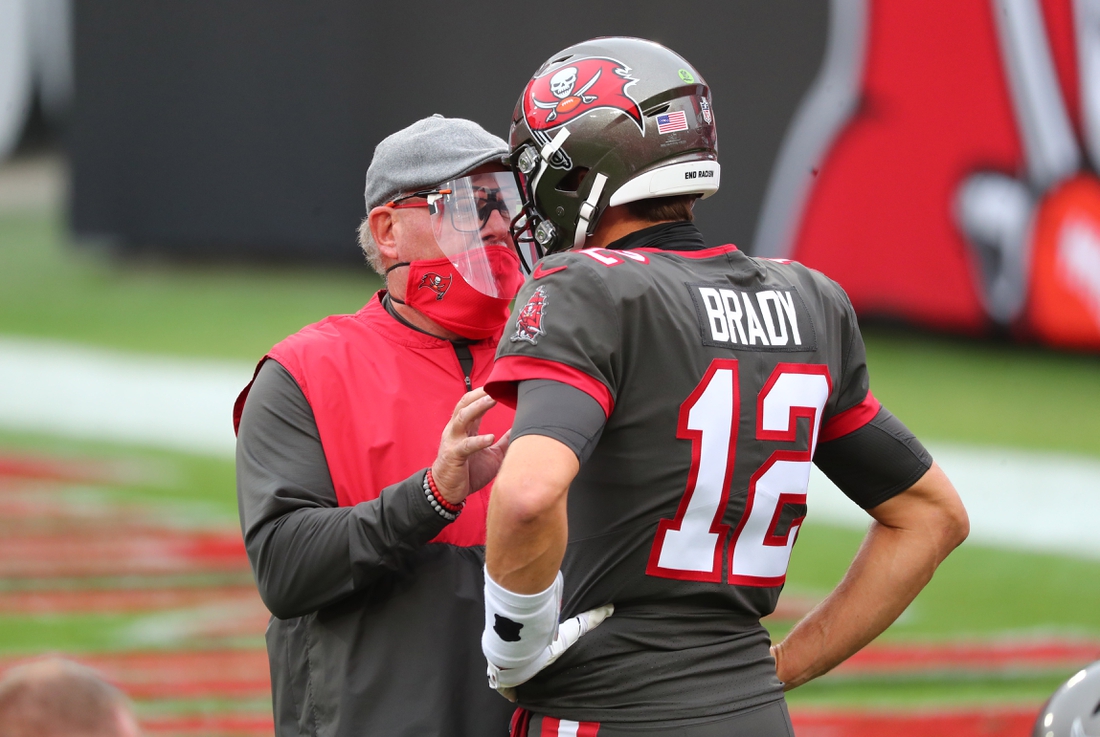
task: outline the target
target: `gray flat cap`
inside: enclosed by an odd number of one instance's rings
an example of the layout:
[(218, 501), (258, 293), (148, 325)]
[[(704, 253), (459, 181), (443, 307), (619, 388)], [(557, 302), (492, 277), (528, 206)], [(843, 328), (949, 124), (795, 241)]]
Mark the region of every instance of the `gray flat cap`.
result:
[(475, 122), (459, 118), (446, 118), (437, 114), (420, 120), (382, 140), (376, 147), (372, 161), (366, 173), (365, 200), (367, 213), (399, 194), (426, 188), (458, 177), (484, 164), (495, 161), (507, 164), (508, 144), (502, 139), (487, 132)]

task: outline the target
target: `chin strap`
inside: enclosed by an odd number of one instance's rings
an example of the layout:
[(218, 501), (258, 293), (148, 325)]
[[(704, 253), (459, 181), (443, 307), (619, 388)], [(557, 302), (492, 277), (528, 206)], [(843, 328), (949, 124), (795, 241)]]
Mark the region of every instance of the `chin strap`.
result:
[(579, 216), (574, 236), (572, 249), (579, 249), (584, 243), (588, 234), (589, 226), (596, 212), (599, 199), (608, 177), (598, 172), (588, 196), (579, 209)]

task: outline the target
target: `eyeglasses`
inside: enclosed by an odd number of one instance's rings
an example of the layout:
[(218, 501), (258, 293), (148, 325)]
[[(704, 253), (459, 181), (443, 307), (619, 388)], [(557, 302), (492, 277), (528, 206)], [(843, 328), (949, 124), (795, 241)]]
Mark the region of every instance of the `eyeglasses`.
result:
[[(474, 187), (475, 201), (475, 210), (471, 211), (469, 207), (463, 208), (456, 208), (452, 210), (452, 221), (461, 214), (466, 218), (466, 223), (470, 230), (479, 230), (483, 229), (494, 212), (499, 212), (505, 223), (511, 221), (511, 215), (508, 204), (501, 190), (494, 188)], [(472, 227), (475, 214), (477, 219), (477, 228)], [(455, 227), (461, 229), (461, 224), (455, 221)]]
[[(384, 206), (396, 209), (424, 207), (434, 208), (436, 202), (445, 195), (451, 194), (453, 190), (447, 189), (431, 189), (429, 190), (424, 190), (399, 196), (388, 202)], [(423, 203), (416, 203), (400, 204), (405, 201), (414, 198), (426, 198), (427, 201)]]
[[(432, 216), (447, 212), (456, 231), (475, 232), (483, 230), (494, 212), (499, 212), (506, 223), (512, 219), (509, 205), (501, 190), (496, 188), (473, 187), (474, 201), (465, 198), (449, 197), (452, 193), (452, 189), (438, 189), (424, 190), (400, 196), (384, 205), (395, 209), (428, 207)], [(425, 202), (404, 202), (415, 198), (425, 198)]]

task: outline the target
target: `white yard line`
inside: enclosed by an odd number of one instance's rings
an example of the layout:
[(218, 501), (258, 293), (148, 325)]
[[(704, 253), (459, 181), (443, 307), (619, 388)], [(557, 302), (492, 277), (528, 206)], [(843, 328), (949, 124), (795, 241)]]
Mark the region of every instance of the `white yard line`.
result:
[[(928, 442), (928, 449), (956, 486), (967, 508), (971, 523), (970, 541), (1012, 548), (1063, 553), (1100, 560), (1100, 460), (1068, 454), (1001, 448), (984, 448), (934, 442)], [(812, 471), (809, 498), (809, 519), (851, 526), (866, 527), (870, 517), (845, 497), (815, 466)]]
[(228, 457), (233, 457), (235, 442), (231, 418), (234, 399), (252, 377), (253, 367), (247, 363), (155, 357), (123, 353), (40, 340), (0, 337), (0, 428), (146, 446)]
[[(141, 356), (34, 339), (0, 337), (0, 428), (155, 447), (231, 458), (235, 449), (231, 417), (233, 401), (252, 375), (253, 366), (246, 363)], [(930, 443), (928, 447), (962, 494), (972, 521), (971, 541), (1023, 549), (1066, 553), (1100, 559), (1100, 460), (1066, 454)], [(864, 528), (869, 518), (814, 468), (809, 493), (809, 520)]]

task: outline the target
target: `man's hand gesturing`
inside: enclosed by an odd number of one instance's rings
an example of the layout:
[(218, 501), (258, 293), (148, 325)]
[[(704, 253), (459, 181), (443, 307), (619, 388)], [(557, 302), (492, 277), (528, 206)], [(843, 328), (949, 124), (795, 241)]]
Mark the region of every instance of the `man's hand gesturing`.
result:
[(472, 492), (488, 484), (496, 475), (509, 444), (510, 430), (498, 440), (491, 434), (478, 435), (480, 423), (486, 412), (497, 403), (481, 387), (464, 395), (457, 404), (451, 419), (443, 430), (437, 456), (431, 467), (432, 476), (438, 490), (445, 500), (453, 504), (459, 504)]

